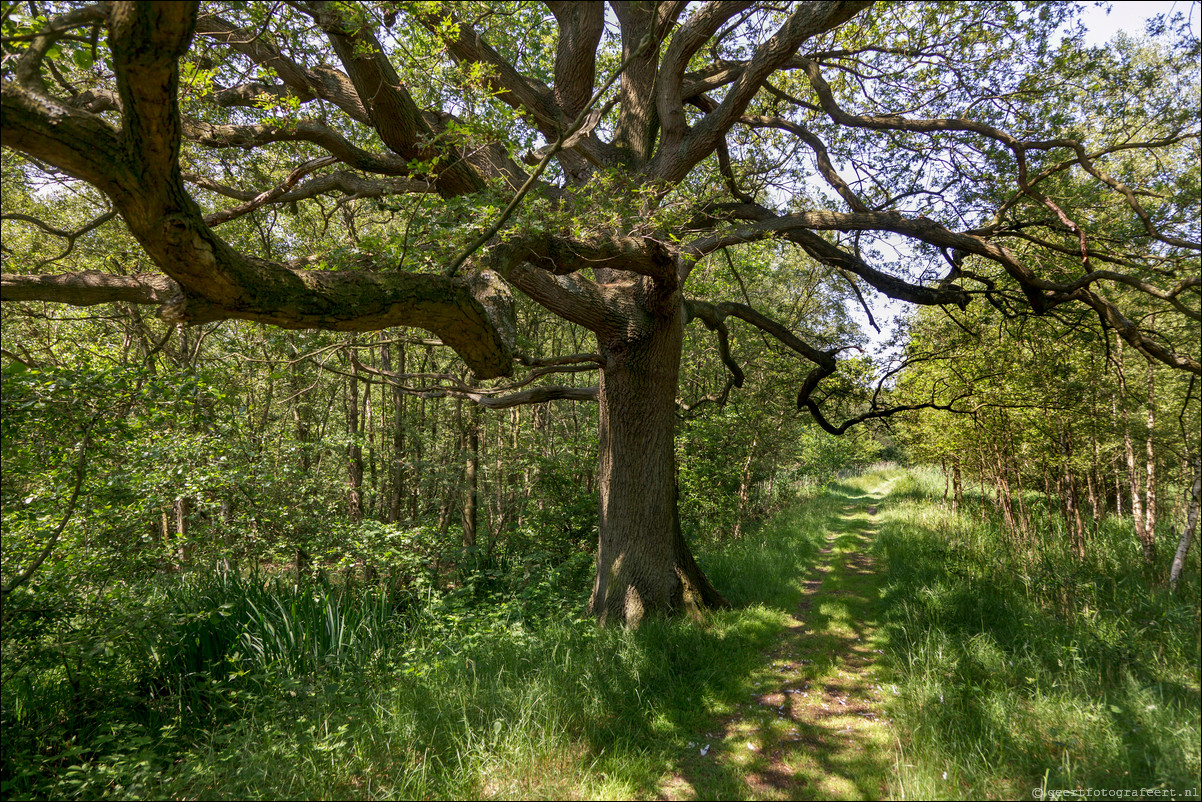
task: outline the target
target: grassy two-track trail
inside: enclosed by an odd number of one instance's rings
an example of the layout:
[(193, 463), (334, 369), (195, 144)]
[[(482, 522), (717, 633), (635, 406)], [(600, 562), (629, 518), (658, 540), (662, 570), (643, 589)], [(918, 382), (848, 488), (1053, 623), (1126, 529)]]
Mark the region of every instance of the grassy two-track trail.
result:
[[(1129, 789), (1150, 789), (1167, 798), (1198, 798), (1200, 753), (1198, 594), (1177, 594), (1142, 574), (1132, 531), (1109, 519), (1099, 527), (1086, 560), (1072, 553), (1062, 519), (1049, 514), (1020, 545), (1002, 525), (987, 490), (968, 497), (958, 513), (939, 502), (940, 478), (934, 471), (890, 469), (836, 483), (783, 517), (757, 545), (779, 555), (754, 563), (751, 549), (738, 550), (738, 570), (757, 578), (765, 590), (739, 588), (748, 603), (731, 618), (771, 620), (771, 632), (754, 646), (739, 683), (674, 732), (687, 737), (651, 797), (666, 799), (1080, 798), (1091, 788), (1119, 797)], [(724, 618), (715, 614), (709, 626), (721, 639)], [(784, 543), (801, 544), (784, 561)]]
[[(843, 484), (833, 491), (846, 497), (841, 510), (825, 523), (825, 539), (811, 573), (802, 579), (803, 597), (789, 613), (778, 644), (766, 652), (753, 692), (732, 714), (715, 719), (708, 731), (700, 733), (677, 771), (665, 778), (661, 792), (664, 799), (716, 798), (733, 791), (745, 799), (872, 799), (887, 796), (889, 775), (894, 766), (893, 738), (880, 704), (888, 690), (881, 639), (877, 629), (882, 593), (881, 579), (870, 553), (876, 518), (892, 481), (880, 481), (865, 492)], [(732, 787), (739, 776), (744, 788)]]

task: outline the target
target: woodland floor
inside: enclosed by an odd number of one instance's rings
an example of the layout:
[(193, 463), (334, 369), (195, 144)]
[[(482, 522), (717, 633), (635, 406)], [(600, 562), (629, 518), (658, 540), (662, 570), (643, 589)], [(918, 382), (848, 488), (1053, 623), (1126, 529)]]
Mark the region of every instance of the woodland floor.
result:
[(813, 574), (803, 579), (804, 597), (790, 614), (779, 645), (764, 653), (767, 681), (759, 683), (754, 695), (738, 705), (735, 714), (716, 718), (661, 784), (661, 800), (712, 799), (729, 792), (732, 775), (743, 777), (747, 799), (876, 799), (888, 796), (886, 783), (895, 765), (894, 738), (881, 711), (884, 695), (890, 692), (883, 667), (877, 662), (883, 648), (877, 631), (882, 581), (869, 553), (878, 509), (892, 482), (884, 482), (869, 493), (848, 495), (841, 515), (831, 522)]

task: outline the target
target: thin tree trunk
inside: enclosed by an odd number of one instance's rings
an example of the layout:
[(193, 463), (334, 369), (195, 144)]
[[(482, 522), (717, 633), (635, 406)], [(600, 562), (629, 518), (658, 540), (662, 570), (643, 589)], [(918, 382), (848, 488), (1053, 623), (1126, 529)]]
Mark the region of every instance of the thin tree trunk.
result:
[(946, 456), (941, 459), (941, 471), (945, 480), (945, 485), (941, 501), (941, 508), (942, 506), (945, 510), (947, 506), (950, 484), (950, 474), (948, 470)]
[(456, 506), (456, 502), (462, 486), (463, 470), (456, 472), (454, 483), (442, 494), (442, 500), (438, 510), (438, 525), (440, 538), (444, 538), (448, 532)]
[(1031, 528), (1030, 516), (1025, 501), (1021, 465), (1016, 456), (1019, 452), (1014, 441), (1013, 427), (1008, 424), (1006, 430), (1009, 447), (1009, 452), (1014, 472), (1014, 480), (1013, 484), (1016, 490), (1018, 514), (1018, 523), (1025, 540), (1029, 540), (1029, 535)]
[[(1093, 528), (1096, 532), (1104, 515), (1106, 506), (1105, 489), (1100, 468), (1100, 461), (1098, 443), (1098, 425), (1100, 416), (1098, 410), (1098, 388), (1101, 380), (1095, 380), (1092, 385), (1089, 418), (1090, 429), (1089, 433), (1091, 461), (1090, 465), (1086, 472), (1088, 493), (1093, 521)], [(1091, 367), (1096, 367), (1096, 361), (1091, 360)]]
[(504, 456), (506, 452), (505, 447), (503, 427), (502, 423), (498, 419), (496, 427), (495, 454), (495, 463), (492, 472), (493, 491), (490, 512), (489, 531), (494, 538), (499, 537), (501, 529), (506, 519), (505, 488)]
[(347, 384), (346, 413), (347, 423), (346, 430), (349, 441), (347, 448), (348, 486), (348, 515), (352, 521), (358, 522), (362, 517), (363, 510), (362, 497), (363, 462), (361, 448), (359, 442), (359, 412), (358, 379), (352, 375)]
[(953, 462), (953, 501), (952, 512), (956, 514), (963, 504), (963, 486), (961, 466), (958, 455)]
[(780, 451), (774, 451), (767, 482), (764, 493), (764, 500), (762, 506), (762, 514), (767, 515), (773, 507), (774, 494), (778, 473)]
[(1075, 473), (1072, 468), (1073, 447), (1070, 428), (1065, 424), (1062, 430), (1064, 490), (1063, 496), (1065, 517), (1071, 531), (1071, 542), (1075, 553), (1079, 560), (1085, 558), (1085, 547), (1084, 526), (1080, 511), (1079, 497)]
[(416, 469), (415, 477), (410, 483), (409, 501), (410, 519), (417, 520), (419, 511), (420, 477), (424, 471), (422, 467), (424, 452), (422, 432), (425, 421), (425, 415), (426, 403), (425, 399), (421, 399), (418, 405), (418, 418), (415, 429), (416, 433), (413, 444), (413, 453)]
[(1053, 490), (1053, 484), (1051, 476), (1051, 471), (1045, 454), (1042, 460), (1043, 484), (1044, 488), (1045, 508), (1047, 519), (1050, 522), (1053, 511), (1053, 500), (1056, 496)]
[(1154, 450), (1155, 404), (1154, 365), (1149, 359), (1148, 364), (1148, 394), (1147, 417), (1146, 458), (1146, 477), (1145, 530), (1147, 539), (1151, 543), (1154, 551), (1157, 516), (1156, 466)]
[(1087, 490), (1087, 499), (1091, 508), (1092, 518), (1096, 527), (1100, 520), (1098, 493), (1094, 479), (1094, 475), (1091, 470), (1087, 470), (1085, 474)]
[(1015, 518), (1010, 484), (1006, 475), (1006, 470), (1000, 450), (995, 443), (994, 447), (997, 469), (997, 478), (999, 495), (1003, 514), (1004, 523), (1007, 533), (1013, 536), (1017, 534), (1017, 523)]
[(223, 549), (218, 567), (223, 572), (227, 572), (231, 569), (231, 565), (236, 563), (229, 558), (233, 548), (232, 524), (233, 520), (233, 501), (229, 498), (222, 498), (220, 505), (220, 518), (222, 534), (221, 538)]
[[(397, 385), (393, 383), (392, 388), (393, 418), (391, 427), (392, 435), (392, 450), (388, 486), (387, 521), (394, 523), (400, 521), (405, 498), (405, 467), (404, 394)], [(387, 344), (381, 344), (381, 364), (383, 371), (392, 372), (390, 348)], [(404, 374), (406, 370), (404, 342), (398, 344), (397, 373)]]
[(481, 407), (473, 404), (467, 436), (465, 479), (466, 486), (463, 509), (463, 548), (468, 549), (475, 547), (477, 542), (478, 522), (478, 475), (480, 452)]
[(981, 489), (980, 490), (980, 512), (981, 522), (985, 523), (987, 519), (987, 496), (984, 485), (987, 473), (985, 465), (984, 448), (979, 432), (978, 434), (977, 450), (978, 464), (978, 472)]
[(289, 390), (294, 402), (292, 413), (295, 437), (298, 444), (299, 458), (299, 465), (301, 472), (307, 474), (311, 466), (310, 440), (311, 436), (312, 405), (304, 388), (299, 358), (300, 354), (293, 339), (289, 337), (288, 342), (290, 359), (289, 370)]
[[(1187, 510), (1189, 503), (1189, 498), (1187, 494), (1182, 493), (1175, 496), (1173, 506), (1173, 520), (1175, 524), (1179, 522), (1181, 526), (1185, 525)], [(1188, 454), (1181, 454), (1180, 476), (1184, 479), (1190, 475), (1190, 467)]]
[[(452, 498), (454, 493), (458, 493), (457, 484), (455, 491), (448, 488), (451, 481), (449, 465), (459, 466), (460, 462), (448, 458), (438, 459), (440, 452), (438, 436), (439, 430), (441, 405), (431, 404), (427, 418), (429, 435), (427, 439), (429, 445), (425, 452), (424, 469), (421, 473), (426, 479), (426, 486), (424, 492), (419, 488), (420, 498), (428, 499), (427, 508), (438, 498)], [(440, 530), (444, 535), (450, 520), (449, 516), (443, 516), (442, 511), (445, 505), (433, 508), (440, 510)], [(455, 476), (461, 478), (461, 471), (456, 467)], [(430, 466), (438, 464), (443, 468), (435, 469)], [(441, 523), (445, 520), (446, 524)]]
[(362, 494), (363, 498), (362, 505), (365, 513), (375, 509), (379, 492), (378, 481), (378, 473), (375, 459), (374, 438), (374, 413), (371, 402), (372, 396), (372, 383), (365, 383), (363, 389), (363, 396), (359, 420), (358, 443), (366, 443), (367, 451), (366, 465), (368, 481), (364, 486)]
[(1122, 342), (1121, 338), (1116, 338), (1120, 393), (1119, 404), (1122, 409), (1122, 424), (1127, 473), (1132, 502), (1132, 517), (1137, 537), (1141, 545), (1146, 563), (1150, 565), (1155, 563), (1154, 543), (1146, 527), (1146, 519), (1142, 508), (1140, 479), (1136, 466), (1130, 428), (1130, 417), (1126, 402), (1127, 387), (1125, 376)]
[(295, 562), (296, 586), (299, 587), (307, 577), (312, 567), (312, 557), (309, 552), (299, 545), (295, 549)]
[(1140, 479), (1137, 471), (1130, 429), (1129, 413), (1124, 405), (1123, 412), (1123, 437), (1128, 481), (1130, 490), (1132, 517), (1137, 537), (1142, 547), (1145, 561), (1150, 564), (1155, 562), (1154, 546), (1146, 529), (1146, 520), (1142, 507)]
[(1187, 520), (1172, 563), (1169, 580), (1171, 588), (1175, 589), (1179, 580), (1189, 548), (1198, 524), (1200, 504), (1202, 500), (1202, 453), (1195, 460), (1195, 473), (1191, 491)]
[[(525, 486), (519, 482), (519, 472), (511, 461), (507, 486), (509, 488), (507, 518), (520, 527), (522, 505), (521, 498), (521, 488)], [(521, 443), (520, 436), (523, 406), (517, 406), (510, 409), (510, 453), (518, 454)]]
[(1090, 431), (1090, 445), (1091, 463), (1085, 472), (1087, 496), (1090, 505), (1092, 518), (1095, 532), (1101, 520), (1101, 508), (1104, 503), (1100, 500), (1101, 488), (1097, 478), (1098, 452), (1096, 432), (1096, 398), (1091, 396), (1091, 409), (1089, 419), (1091, 424)]
[[(1114, 467), (1115, 501), (1115, 511), (1116, 517), (1123, 518), (1122, 502), (1123, 496), (1122, 471), (1117, 463)], [(1117, 456), (1114, 462), (1118, 462)]]
[(755, 454), (755, 448), (758, 441), (758, 431), (753, 436), (743, 468), (740, 481), (739, 496), (739, 502), (734, 529), (733, 536), (736, 540), (740, 536), (743, 519), (749, 498), (751, 479), (751, 468)]
[(190, 563), (192, 554), (192, 545), (189, 540), (189, 526), (188, 516), (190, 509), (190, 500), (186, 497), (180, 497), (175, 500), (174, 507), (174, 512), (176, 531), (178, 560), (181, 568)]

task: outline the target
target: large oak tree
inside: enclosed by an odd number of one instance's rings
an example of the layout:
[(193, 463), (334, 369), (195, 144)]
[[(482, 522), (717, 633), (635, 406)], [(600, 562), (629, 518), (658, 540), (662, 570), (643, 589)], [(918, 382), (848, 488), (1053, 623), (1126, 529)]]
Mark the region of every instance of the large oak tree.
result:
[[(1001, 3), (737, 2), (351, 3), (4, 3), (2, 144), (25, 158), (23, 169), (87, 182), (111, 204), (94, 225), (125, 224), (156, 271), (138, 273), (127, 255), (114, 254), (112, 271), (4, 273), (2, 300), (154, 304), (163, 319), (184, 325), (239, 318), (283, 327), (365, 331), (407, 325), (431, 331), (470, 367), (477, 382), (444, 390), (493, 408), (565, 397), (600, 405), (600, 539), (591, 609), (601, 620), (637, 623), (644, 615), (688, 612), (725, 603), (695, 563), (679, 529), (673, 444), (683, 328), (697, 320), (714, 333), (735, 387), (743, 369), (727, 347), (730, 318), (759, 329), (798, 358), (797, 404), (830, 433), (901, 410), (875, 405), (838, 424), (822, 413), (827, 379), (839, 371), (839, 351), (804, 339), (740, 299), (690, 297), (690, 273), (701, 260), (726, 249), (775, 238), (864, 293), (955, 310), (986, 302), (1010, 316), (1083, 309), (1147, 358), (1198, 376), (1196, 345), (1182, 338), (1198, 319), (1197, 82), (1181, 66), (1197, 55), (1195, 38), (1144, 70), (1088, 50), (1064, 30), (1071, 6)], [(351, 253), (265, 253), (218, 233), (232, 219), (331, 197), (369, 199), (401, 213), (404, 222)], [(514, 290), (596, 337), (596, 353), (531, 356), (514, 344)], [(494, 384), (523, 364), (539, 371), (597, 369), (596, 388)], [(1085, 123), (1100, 102), (1140, 104), (1139, 126), (1098, 131)], [(7, 206), (4, 215), (71, 240), (77, 236)], [(1128, 180), (1130, 159), (1160, 160), (1142, 186)], [(1093, 211), (1119, 207), (1131, 233), (1114, 237), (1115, 218)]]

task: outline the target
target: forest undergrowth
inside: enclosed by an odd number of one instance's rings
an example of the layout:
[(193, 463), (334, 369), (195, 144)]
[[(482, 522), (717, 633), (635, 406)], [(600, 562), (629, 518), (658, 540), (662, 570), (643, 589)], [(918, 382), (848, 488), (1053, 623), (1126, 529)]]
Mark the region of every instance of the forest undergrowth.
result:
[[(1087, 561), (1076, 561), (1052, 524), (1022, 550), (969, 498), (957, 516), (940, 506), (936, 475), (890, 468), (827, 486), (735, 540), (707, 532), (698, 549), (703, 568), (734, 605), (701, 621), (649, 621), (636, 630), (600, 628), (584, 616), (591, 555), (533, 563), (503, 553), (458, 566), (453, 582), (410, 583), (403, 593), (380, 585), (213, 573), (110, 583), (52, 616), (35, 593), (12, 595), (5, 612), (1, 792), (7, 798), (657, 798), (666, 779), (699, 757), (699, 738), (752, 699), (777, 669), (773, 657), (818, 574), (833, 533), (847, 532), (847, 504), (892, 479), (889, 495), (873, 505), (872, 567), (855, 592), (872, 602), (876, 695), (866, 703), (888, 734), (874, 778), (822, 792), (827, 797), (1030, 798), (1035, 791), (1154, 788), (1197, 796), (1199, 769), (1199, 593), (1196, 555), (1175, 594), (1141, 574), (1135, 537), (1117, 526), (1100, 528)], [(744, 766), (714, 759), (699, 793), (726, 798), (772, 798), (779, 791), (750, 782)]]

